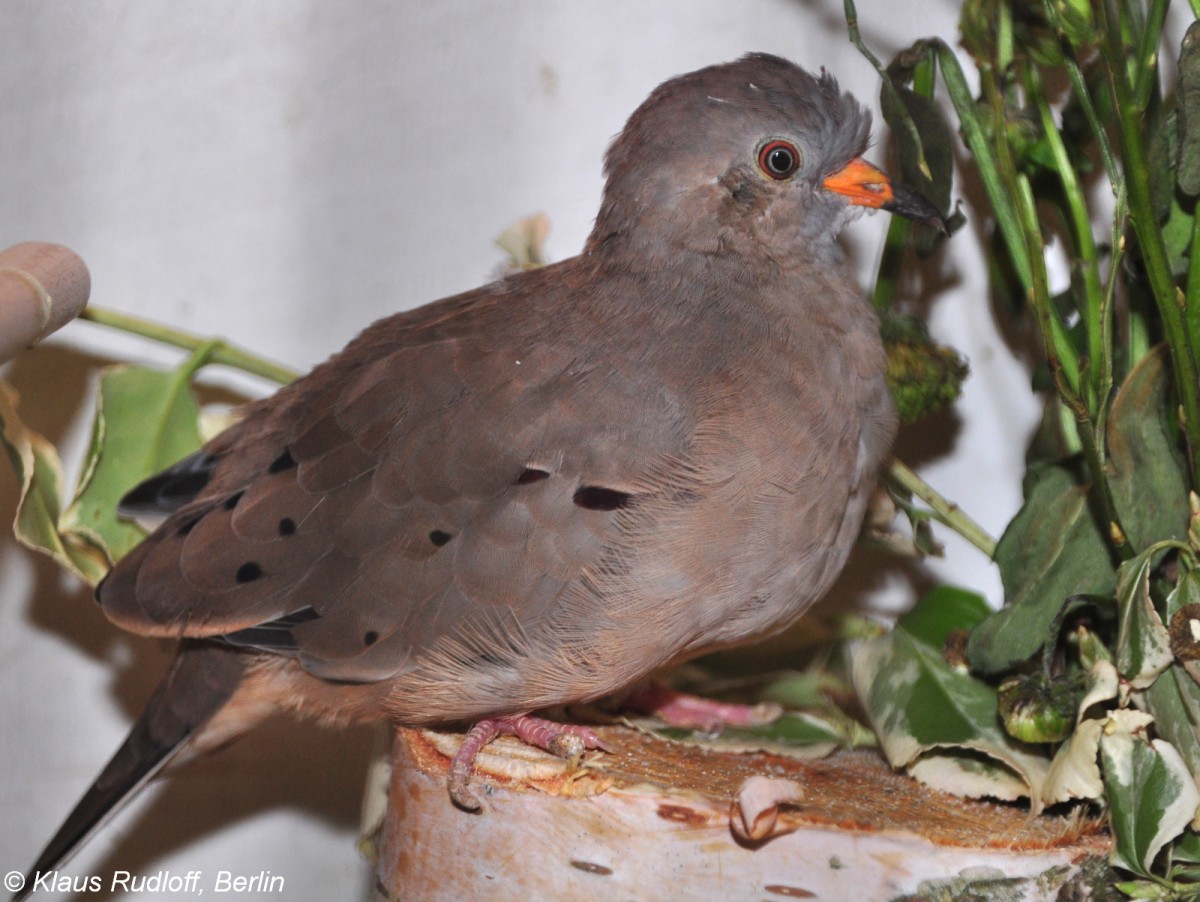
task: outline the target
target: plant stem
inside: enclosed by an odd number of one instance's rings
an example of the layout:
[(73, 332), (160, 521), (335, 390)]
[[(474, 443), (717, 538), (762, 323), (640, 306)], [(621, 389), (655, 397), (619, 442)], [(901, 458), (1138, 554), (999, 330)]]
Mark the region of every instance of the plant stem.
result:
[(880, 61), (868, 48), (862, 38), (858, 23), (857, 11), (853, 0), (844, 0), (844, 18), (846, 22), (849, 40), (872, 65), (880, 75), (887, 77)]
[(1075, 412), (1067, 402), (1060, 396), (1053, 400), (1062, 446), (1063, 456), (1071, 456), (1080, 452), (1083, 447), (1078, 428), (1078, 420)]
[[(1002, 181), (993, 147), (1005, 143), (1003, 129), (998, 135), (989, 135), (985, 127), (976, 101), (953, 50), (941, 40), (935, 42), (939, 64), (948, 95), (958, 116), (963, 138), (969, 149), (995, 215), (998, 227), (1024, 290), (1028, 292), (1032, 284), (1031, 266), (1019, 219), (1007, 187)], [(981, 79), (987, 80), (992, 75), (981, 67)]]
[(1104, 404), (1105, 398), (1100, 395), (1104, 358), (1111, 355), (1111, 347), (1102, 343), (1105, 333), (1101, 326), (1102, 298), (1096, 248), (1091, 229), (1091, 221), (1082, 190), (1050, 109), (1037, 67), (1029, 66), (1027, 70), (1027, 92), (1035, 102), (1042, 124), (1042, 132), (1051, 151), (1070, 217), (1074, 242), (1075, 257), (1082, 277), (1085, 308), (1083, 312), (1088, 342), (1086, 397), (1089, 411), (1094, 415), (1099, 404)]
[(876, 277), (872, 300), (875, 311), (881, 315), (889, 310), (897, 292), (904, 255), (911, 229), (911, 221), (894, 215), (890, 221)]
[(1134, 83), (1133, 97), (1138, 110), (1144, 110), (1149, 102), (1151, 92), (1158, 76), (1157, 56), (1168, 5), (1167, 0), (1151, 0), (1148, 15), (1143, 25), (1138, 55), (1132, 64), (1137, 77)]
[[(1113, 193), (1117, 195), (1123, 188), (1123, 176), (1115, 158), (1106, 127), (1100, 120), (1081, 68), (1075, 56), (1075, 49), (1072, 45), (1070, 53), (1064, 53), (1064, 60), (1074, 96), (1079, 102), (1099, 149)], [(1052, 0), (1045, 0), (1044, 9), (1048, 19), (1056, 29), (1065, 49), (1068, 45), (1067, 34), (1059, 9)], [(1193, 0), (1194, 3), (1200, 4), (1200, 0)]]
[(1128, 303), (1126, 332), (1127, 336), (1127, 366), (1130, 370), (1148, 354), (1151, 346), (1150, 328), (1153, 306), (1143, 286), (1131, 286), (1128, 291)]
[(893, 127), (902, 129), (907, 133), (910, 145), (918, 149), (918, 165), (922, 172), (929, 178), (929, 167), (925, 159), (924, 146), (920, 133), (907, 107), (900, 98), (899, 94), (888, 73), (879, 60), (868, 48), (862, 38), (858, 23), (857, 11), (853, 0), (843, 0), (844, 12), (849, 40), (877, 71), (881, 79), (881, 90), (889, 96), (898, 115), (898, 120), (892, 123)]
[[(1186, 285), (1185, 310), (1185, 327), (1193, 342), (1192, 350), (1195, 357), (1200, 358), (1200, 203), (1193, 211), (1193, 227), (1189, 267)], [(1200, 490), (1200, 483), (1195, 486)]]
[(990, 558), (994, 557), (997, 542), (986, 531), (955, 504), (942, 496), (905, 464), (893, 457), (888, 464), (887, 474), (896, 484), (928, 504), (934, 519), (953, 530), (976, 547)]
[[(1118, 283), (1124, 260), (1125, 247), (1121, 237), (1127, 213), (1127, 207), (1125, 186), (1122, 180), (1118, 186), (1112, 224), (1111, 242), (1113, 250), (1103, 296), (1100, 321), (1103, 332), (1102, 345), (1110, 349), (1115, 349), (1113, 334), (1115, 297)], [(1102, 359), (1099, 387), (1100, 402), (1095, 415), (1095, 428), (1098, 441), (1103, 442), (1110, 408), (1108, 401), (1114, 386), (1114, 353), (1111, 352)]]
[[(939, 60), (948, 93), (958, 114), (964, 137), (974, 157), (997, 219), (997, 223), (1028, 300), (1038, 319), (1048, 364), (1060, 393), (1078, 417), (1079, 361), (1066, 330), (1053, 308), (1045, 265), (1044, 248), (1035, 205), (1027, 178), (1017, 172), (1007, 138), (1004, 100), (995, 66), (980, 64), (980, 75), (985, 103), (992, 115), (991, 138), (983, 124), (980, 109), (969, 90), (954, 54), (945, 44), (938, 44)], [(1079, 440), (1071, 435), (1075, 421), (1063, 418), (1064, 438), (1071, 445)]]
[(1007, 2), (1000, 2), (995, 5), (996, 13), (994, 51), (995, 72), (1006, 72), (1014, 60), (1015, 50), (1014, 35), (1011, 4)]
[[(876, 312), (882, 315), (890, 309), (899, 285), (903, 262), (913, 229), (912, 221), (895, 215), (890, 221), (878, 267), (872, 299)], [(919, 96), (932, 99), (935, 89), (937, 68), (934, 47), (924, 44), (921, 49), (924, 58), (912, 69), (912, 91)]]
[[(1007, 136), (1006, 105), (998, 74), (1002, 70), (996, 67), (981, 67), (980, 74), (984, 99), (991, 112), (995, 154), (991, 161), (1017, 222), (1015, 234), (1005, 234), (1006, 243), (1016, 241), (1023, 246), (1026, 266), (1023, 288), (1040, 324), (1047, 361), (1052, 375), (1064, 399), (1071, 403), (1071, 395), (1078, 395), (1080, 382), (1078, 358), (1064, 326), (1053, 307), (1045, 261), (1044, 244), (1035, 204), (1028, 178), (1017, 170)], [(1010, 254), (1015, 251), (1010, 243)], [(1001, 3), (1001, 12), (1007, 8)]]
[(1192, 486), (1200, 486), (1200, 378), (1184, 318), (1183, 303), (1171, 275), (1162, 234), (1153, 208), (1148, 160), (1141, 132), (1144, 111), (1136, 106), (1128, 78), (1128, 67), (1123, 64), (1122, 23), (1118, 12), (1110, 8), (1111, 0), (1104, 0), (1098, 6), (1107, 41), (1107, 70), (1117, 116), (1117, 130), (1125, 171), (1132, 225), (1137, 236), (1150, 288), (1160, 314), (1171, 353), (1176, 389), (1179, 399), (1179, 420), (1187, 440)]
[(1080, 372), (1078, 358), (1066, 329), (1053, 305), (1045, 263), (1043, 241), (1031, 187), (1025, 175), (1016, 173), (1005, 145), (1000, 157), (1003, 166), (1002, 173), (1014, 189), (1014, 196), (1019, 200), (1018, 211), (1022, 219), (1023, 232), (1027, 245), (1027, 252), (1033, 264), (1032, 271), (1033, 281), (1028, 293), (1028, 298), (1038, 320), (1043, 340), (1044, 351), (1052, 375), (1061, 396), (1074, 409), (1084, 404), (1079, 396)]
[(207, 358), (208, 362), (229, 366), (283, 385), (295, 380), (299, 374), (219, 339), (206, 338), (195, 334), (138, 317), (89, 304), (81, 315), (82, 319), (194, 352), (204, 347), (210, 348)]

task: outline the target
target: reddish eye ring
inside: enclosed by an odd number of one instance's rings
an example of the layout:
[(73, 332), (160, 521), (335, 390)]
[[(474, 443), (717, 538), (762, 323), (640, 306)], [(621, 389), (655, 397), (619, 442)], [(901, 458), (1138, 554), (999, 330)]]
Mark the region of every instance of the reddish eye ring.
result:
[(765, 144), (760, 150), (758, 156), (758, 163), (761, 170), (769, 177), (776, 180), (785, 180), (794, 174), (801, 165), (801, 156), (798, 150), (792, 143), (781, 140), (774, 140)]

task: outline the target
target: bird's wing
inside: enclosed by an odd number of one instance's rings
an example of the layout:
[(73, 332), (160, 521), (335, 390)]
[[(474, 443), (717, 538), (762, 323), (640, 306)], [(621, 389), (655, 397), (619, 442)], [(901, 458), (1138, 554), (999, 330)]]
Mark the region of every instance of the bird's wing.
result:
[(615, 538), (617, 517), (636, 500), (647, 466), (680, 456), (691, 430), (674, 397), (645, 367), (645, 377), (632, 382), (615, 360), (577, 358), (573, 342), (525, 328), (523, 345), (503, 339), (508, 332), (494, 323), (451, 328), (462, 315), (422, 312), (423, 327), (399, 317), (370, 329), (346, 352), (273, 401), (251, 407), (247, 419), (197, 454), (130, 493), (129, 506), (174, 509), (162, 526), (116, 566), (97, 593), (108, 616), (134, 632), (191, 637), (224, 636), (231, 642), (298, 657), (308, 671), (333, 680), (374, 681), (394, 676), (441, 639), (489, 625), (494, 643), (513, 641), (554, 606), (567, 585), (586, 579)]

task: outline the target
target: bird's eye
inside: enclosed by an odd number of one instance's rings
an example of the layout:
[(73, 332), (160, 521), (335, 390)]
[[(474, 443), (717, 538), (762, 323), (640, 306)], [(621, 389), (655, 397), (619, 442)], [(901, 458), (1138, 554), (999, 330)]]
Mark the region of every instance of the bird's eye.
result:
[(798, 149), (790, 142), (779, 140), (773, 140), (764, 145), (759, 152), (758, 160), (760, 168), (769, 177), (776, 180), (784, 180), (794, 174), (801, 164), (801, 155)]

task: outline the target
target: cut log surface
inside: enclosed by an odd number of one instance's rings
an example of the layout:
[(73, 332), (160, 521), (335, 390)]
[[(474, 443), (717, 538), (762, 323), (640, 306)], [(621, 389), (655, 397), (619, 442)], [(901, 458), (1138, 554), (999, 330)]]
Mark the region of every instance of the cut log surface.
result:
[(1034, 816), (1021, 806), (972, 801), (937, 792), (893, 771), (874, 752), (845, 752), (808, 762), (765, 752), (733, 752), (672, 742), (624, 726), (597, 728), (611, 752), (589, 752), (577, 767), (504, 737), (480, 754), (472, 786), (484, 808), (474, 815), (455, 808), (448, 798), (444, 775), (462, 734), (400, 728), (395, 731), (387, 811), (377, 839), (379, 890), (384, 898), (403, 900), (473, 899), (504, 900), (561, 899), (659, 900), (804, 898), (829, 900), (1102, 898), (1109, 878), (1105, 864), (1111, 843), (1100, 822), (1076, 816)]

